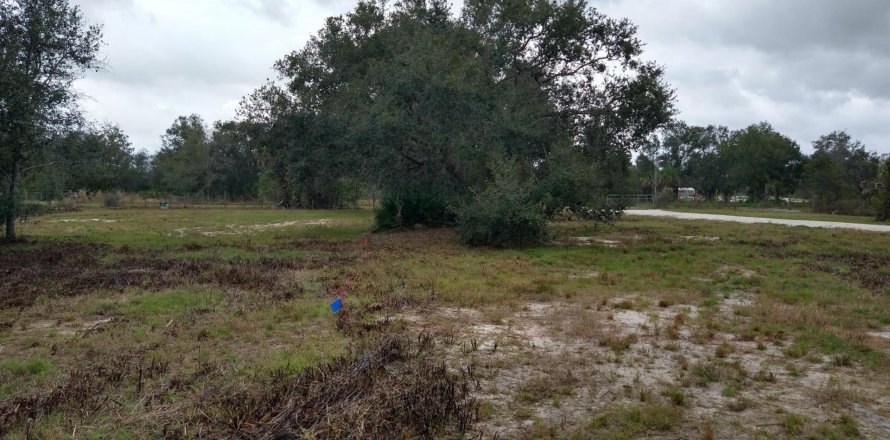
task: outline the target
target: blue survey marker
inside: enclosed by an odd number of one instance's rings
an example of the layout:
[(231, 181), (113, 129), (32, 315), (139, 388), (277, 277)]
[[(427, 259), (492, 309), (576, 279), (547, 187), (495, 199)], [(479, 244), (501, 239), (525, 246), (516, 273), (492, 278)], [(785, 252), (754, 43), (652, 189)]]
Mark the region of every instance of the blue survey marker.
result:
[(338, 299), (331, 303), (330, 308), (333, 313), (337, 313), (341, 310), (343, 306), (343, 302), (342, 299)]

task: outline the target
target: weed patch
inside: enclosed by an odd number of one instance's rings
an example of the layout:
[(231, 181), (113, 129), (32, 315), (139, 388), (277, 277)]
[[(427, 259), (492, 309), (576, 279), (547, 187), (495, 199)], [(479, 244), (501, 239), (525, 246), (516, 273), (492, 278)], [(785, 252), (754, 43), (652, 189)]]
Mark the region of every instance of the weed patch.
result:
[(683, 413), (677, 406), (658, 403), (651, 403), (638, 405), (622, 406), (608, 409), (602, 414), (596, 417), (590, 424), (589, 428), (602, 438), (621, 439), (628, 439), (637, 437), (644, 434), (669, 431), (682, 421)]

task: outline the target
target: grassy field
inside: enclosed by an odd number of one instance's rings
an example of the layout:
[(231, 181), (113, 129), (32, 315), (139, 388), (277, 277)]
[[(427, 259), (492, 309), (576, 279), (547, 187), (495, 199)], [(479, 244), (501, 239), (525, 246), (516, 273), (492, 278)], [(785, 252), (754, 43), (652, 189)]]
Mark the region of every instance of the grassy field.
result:
[[(89, 210), (41, 217), (22, 227), (26, 242), (0, 245), (0, 438), (269, 438), (286, 433), (311, 438), (887, 438), (890, 419), (890, 234), (629, 217), (610, 227), (570, 222), (557, 224), (550, 245), (520, 250), (470, 249), (459, 244), (453, 231), (443, 228), (370, 235), (371, 211), (171, 210)], [(327, 306), (346, 287), (346, 310), (337, 316)]]

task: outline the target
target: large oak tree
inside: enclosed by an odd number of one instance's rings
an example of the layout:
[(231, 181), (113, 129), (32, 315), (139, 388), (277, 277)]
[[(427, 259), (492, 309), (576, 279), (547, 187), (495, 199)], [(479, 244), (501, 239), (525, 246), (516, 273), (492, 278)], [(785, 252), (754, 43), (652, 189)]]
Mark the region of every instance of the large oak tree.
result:
[[(405, 201), (421, 194), (452, 206), (492, 181), (492, 158), (505, 156), (519, 165), (522, 180), (544, 181), (574, 162), (590, 163), (605, 152), (627, 152), (637, 148), (652, 131), (669, 121), (673, 111), (673, 91), (664, 83), (662, 67), (641, 58), (643, 47), (631, 22), (605, 16), (581, 0), (469, 0), (456, 17), (443, 0), (404, 0), (385, 5), (375, 1), (362, 2), (346, 16), (329, 18), (321, 31), (303, 48), (288, 55), (276, 64), (280, 80), (267, 84), (245, 100), (244, 115), (253, 126), (261, 157), (289, 192), (291, 205), (316, 206), (327, 204), (334, 193), (318, 186), (330, 186), (343, 177), (358, 177), (368, 185), (379, 186), (391, 200)], [(425, 202), (418, 205), (444, 214), (449, 210)]]

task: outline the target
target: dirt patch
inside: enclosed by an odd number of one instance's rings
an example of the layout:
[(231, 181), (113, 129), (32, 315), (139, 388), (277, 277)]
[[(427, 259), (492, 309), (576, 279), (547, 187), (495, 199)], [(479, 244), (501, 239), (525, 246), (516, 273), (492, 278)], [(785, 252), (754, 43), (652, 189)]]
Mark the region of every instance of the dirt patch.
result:
[(211, 237), (229, 235), (242, 235), (257, 232), (292, 227), (324, 226), (333, 225), (333, 221), (329, 219), (320, 219), (316, 220), (297, 220), (273, 223), (269, 223), (250, 225), (225, 225), (224, 229), (218, 229), (207, 227), (178, 228), (167, 236), (173, 236), (184, 237), (189, 234), (201, 235)]
[[(804, 414), (815, 420), (828, 420), (837, 415), (837, 404), (852, 411), (851, 400), (835, 399), (827, 406), (819, 401), (826, 395), (857, 395), (856, 402), (879, 414), (890, 409), (890, 403), (880, 401), (879, 392), (867, 386), (879, 378), (872, 371), (858, 367), (839, 367), (830, 363), (788, 359), (781, 347), (769, 340), (744, 338), (707, 327), (711, 321), (745, 320), (736, 310), (754, 305), (754, 297), (741, 293), (721, 297), (719, 305), (704, 314), (695, 305), (643, 306), (647, 302), (631, 297), (615, 298), (604, 303), (531, 303), (519, 305), (510, 312), (472, 309), (430, 309), (397, 315), (410, 328), (458, 340), (457, 348), (448, 352), (447, 362), (456, 368), (477, 368), (480, 386), (473, 394), (488, 411), (473, 431), (478, 435), (508, 438), (530, 436), (539, 420), (559, 421), (559, 432), (581, 432), (596, 413), (612, 406), (666, 400), (682, 405), (687, 419), (673, 436), (692, 435), (711, 420), (734, 418), (753, 429), (774, 434), (782, 433), (777, 410)], [(714, 426), (717, 439), (740, 436), (736, 427)], [(863, 432), (881, 432), (866, 418), (860, 422)]]
[(63, 322), (56, 320), (40, 320), (24, 323), (25, 328), (17, 331), (42, 332), (46, 333), (51, 332), (61, 335), (66, 336), (84, 335), (96, 331), (102, 331), (115, 323), (116, 318), (108, 317), (93, 317), (82, 320), (78, 320)]
[(720, 240), (720, 237), (714, 236), (680, 236), (679, 238), (685, 241), (698, 242), (715, 242)]
[(727, 276), (737, 275), (743, 278), (755, 278), (758, 274), (754, 271), (741, 266), (722, 265), (718, 270), (717, 274), (723, 277), (729, 277)]
[(612, 240), (603, 238), (595, 237), (571, 237), (572, 242), (576, 244), (581, 245), (601, 244), (607, 247), (612, 248), (616, 248), (620, 246), (622, 242), (618, 240)]
[(105, 219), (101, 219), (95, 218), (93, 219), (61, 219), (52, 221), (52, 223), (87, 223), (91, 222), (98, 223), (116, 223), (120, 220)]
[(846, 280), (856, 283), (862, 287), (877, 293), (887, 293), (890, 282), (890, 273), (888, 269), (890, 265), (890, 256), (859, 253), (837, 254), (821, 254), (812, 257), (814, 262), (804, 264), (804, 268), (834, 274)]

